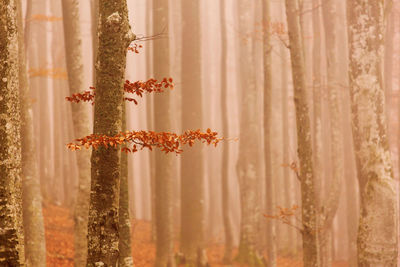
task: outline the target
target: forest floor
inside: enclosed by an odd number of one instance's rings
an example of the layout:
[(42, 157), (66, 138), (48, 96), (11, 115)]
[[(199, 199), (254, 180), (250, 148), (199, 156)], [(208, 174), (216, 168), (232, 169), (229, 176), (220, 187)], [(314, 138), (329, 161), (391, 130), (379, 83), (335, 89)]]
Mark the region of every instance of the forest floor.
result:
[[(46, 243), (47, 253), (47, 266), (52, 267), (66, 267), (73, 266), (74, 243), (73, 238), (73, 221), (72, 216), (67, 208), (51, 205), (46, 205), (43, 211), (45, 222)], [(154, 266), (155, 254), (155, 246), (151, 239), (151, 224), (147, 221), (137, 221), (133, 223), (134, 228), (133, 237), (133, 246), (132, 248), (135, 267), (150, 267)], [(210, 245), (207, 250), (210, 266), (215, 267), (222, 267), (221, 261), (222, 261), (224, 249), (222, 245)], [(299, 267), (303, 266), (300, 259), (278, 258), (278, 267)], [(337, 262), (332, 265), (335, 267), (347, 267), (346, 262)]]

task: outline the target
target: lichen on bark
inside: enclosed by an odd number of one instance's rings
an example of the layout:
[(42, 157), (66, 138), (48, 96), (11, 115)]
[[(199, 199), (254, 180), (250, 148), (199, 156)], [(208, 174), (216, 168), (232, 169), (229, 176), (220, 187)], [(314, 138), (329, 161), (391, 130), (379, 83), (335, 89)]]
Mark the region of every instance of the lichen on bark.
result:
[(16, 4), (16, 0), (6, 0), (0, 2), (0, 63), (0, 104), (0, 208), (0, 266), (24, 266), (25, 257), (24, 254), (24, 244), (22, 224), (21, 172), (21, 153), (20, 130), (20, 110), (18, 73), (19, 75), (17, 13)]
[[(94, 113), (94, 133), (112, 136), (121, 131), (122, 127), (123, 85), (125, 80), (126, 56), (127, 48), (134, 38), (129, 26), (127, 5), (126, 0), (99, 0), (99, 43), (96, 73), (96, 93)], [(119, 148), (99, 148), (92, 151), (91, 164), (92, 169), (88, 232), (88, 266), (95, 266), (101, 262), (106, 266), (116, 266), (119, 258), (119, 233), (118, 229), (119, 219), (118, 215), (119, 209), (120, 177), (120, 159), (121, 153)]]

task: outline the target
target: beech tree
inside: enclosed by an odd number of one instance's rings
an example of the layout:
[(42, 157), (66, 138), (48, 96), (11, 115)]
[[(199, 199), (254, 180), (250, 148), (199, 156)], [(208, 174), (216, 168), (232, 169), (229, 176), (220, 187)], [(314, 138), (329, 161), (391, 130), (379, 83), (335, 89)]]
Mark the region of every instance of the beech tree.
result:
[(299, 178), (301, 185), (302, 216), (303, 259), (304, 265), (312, 267), (318, 266), (317, 231), (317, 214), (315, 194), (315, 184), (313, 169), (313, 156), (311, 138), (311, 130), (309, 114), (309, 107), (307, 102), (308, 92), (306, 85), (303, 45), (301, 36), (298, 0), (285, 0), (287, 21), (288, 25), (292, 72), (294, 91), (294, 95), (296, 114), (297, 133), (298, 147), (299, 169), (298, 179)]
[(25, 38), (22, 13), (22, 5), (21, 0), (17, 0), (18, 26), (18, 43), (19, 65), (19, 83), (21, 110), (21, 149), (22, 155), (21, 159), (22, 167), (22, 191), (23, 221), (26, 265), (42, 267), (46, 266), (46, 254), (45, 241), (44, 224), (42, 210), (42, 199), (41, 195), (39, 174), (37, 162), (37, 156), (35, 152), (36, 148), (34, 138), (33, 116), (30, 91), (27, 71), (25, 43)]
[(16, 1), (10, 0), (0, 1), (0, 63), (0, 105), (0, 194), (0, 265), (5, 266), (24, 266), (25, 262), (24, 247), (24, 238), (22, 224), (21, 174), (20, 104), (19, 95), (19, 70), (18, 37), (17, 16), (17, 6)]
[(393, 173), (386, 126), (384, 91), (381, 76), (381, 63), (383, 59), (384, 13), (384, 1), (362, 0), (348, 1), (347, 11), (348, 15), (349, 55), (349, 79), (352, 113), (352, 128), (361, 199), (359, 224), (357, 241), (358, 261), (358, 266), (396, 266), (398, 254), (398, 213), (397, 204), (398, 198)]

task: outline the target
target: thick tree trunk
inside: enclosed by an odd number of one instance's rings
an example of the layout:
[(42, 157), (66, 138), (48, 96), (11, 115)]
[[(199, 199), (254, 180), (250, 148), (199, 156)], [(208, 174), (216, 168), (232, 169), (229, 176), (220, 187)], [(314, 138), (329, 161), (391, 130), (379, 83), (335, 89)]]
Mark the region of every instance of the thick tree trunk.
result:
[[(201, 267), (206, 264), (204, 248), (205, 215), (204, 200), (204, 173), (203, 150), (201, 144), (196, 144), (190, 149), (186, 149), (181, 158), (181, 250), (188, 264), (195, 264), (197, 258)], [(182, 34), (183, 38), (182, 53), (182, 130), (193, 129), (197, 129), (202, 127), (202, 96), (201, 73), (201, 59), (200, 15), (200, 1), (192, 1), (182, 0), (182, 15), (183, 25)]]
[[(225, 142), (223, 145), (222, 160), (221, 186), (222, 196), (222, 211), (224, 230), (225, 244), (225, 248), (223, 262), (230, 265), (232, 261), (233, 239), (232, 221), (230, 213), (229, 200), (230, 199), (228, 170), (229, 160), (229, 143)], [(227, 64), (228, 58), (226, 15), (225, 17), (226, 0), (222, 0), (220, 9), (221, 15), (221, 104), (222, 126), (222, 136), (229, 136), (228, 112), (229, 112), (227, 105)]]
[[(102, 134), (113, 136), (122, 130), (123, 90), (126, 62), (126, 50), (135, 37), (130, 30), (126, 0), (117, 0), (112, 2), (105, 0), (99, 0), (99, 46), (96, 67), (96, 91), (94, 117), (94, 134)], [(107, 148), (101, 147), (92, 151), (91, 164), (92, 168), (88, 231), (88, 266), (117, 266), (119, 255), (119, 233), (118, 228), (119, 220), (118, 213), (119, 209), (120, 179), (120, 148)]]
[(303, 242), (303, 258), (304, 266), (315, 267), (318, 263), (317, 236), (317, 215), (315, 193), (314, 179), (312, 159), (313, 159), (311, 136), (311, 131), (309, 115), (309, 108), (307, 102), (307, 91), (302, 47), (300, 26), (297, 0), (286, 0), (286, 8), (288, 27), (289, 32), (290, 50), (292, 66), (292, 73), (294, 89), (294, 97), (296, 113), (298, 148), (299, 165), (300, 169), (299, 178), (301, 185), (302, 213), (302, 220), (303, 228), (302, 232)]
[[(80, 29), (79, 4), (78, 0), (62, 0), (62, 8), (64, 28), (64, 33), (66, 60), (68, 76), (69, 89), (70, 95), (83, 91), (83, 83), (84, 79), (83, 74), (82, 42)], [(90, 150), (76, 151), (79, 176), (77, 198), (75, 206), (74, 219), (75, 224), (74, 227), (74, 266), (85, 266), (87, 254), (87, 229), (89, 205), (90, 185)], [(72, 103), (71, 106), (75, 138), (80, 138), (90, 134), (89, 114), (88, 105)]]
[(352, 126), (361, 196), (361, 209), (357, 242), (358, 252), (358, 266), (397, 266), (398, 244), (398, 218), (396, 186), (394, 181), (387, 134), (384, 98), (380, 66), (383, 59), (384, 11), (384, 1), (356, 0), (348, 2), (349, 40), (349, 77), (352, 111)]
[(0, 63), (0, 98), (0, 206), (0, 266), (24, 266), (25, 257), (24, 254), (24, 242), (22, 224), (21, 171), (20, 109), (19, 94), (19, 66), (18, 41), (17, 10), (16, 1), (10, 0), (0, 1)]
[[(266, 208), (267, 214), (273, 214), (276, 206), (275, 191), (275, 184), (272, 175), (271, 152), (271, 135), (270, 131), (271, 123), (271, 108), (272, 100), (271, 102), (272, 88), (272, 63), (271, 52), (272, 52), (270, 27), (271, 23), (270, 14), (270, 0), (263, 0), (262, 4), (263, 12), (263, 26), (264, 31), (263, 33), (264, 41), (263, 39), (264, 89), (264, 138), (265, 172), (266, 194)], [(277, 265), (277, 249), (276, 226), (274, 220), (269, 219), (267, 222), (267, 228), (266, 235), (268, 258), (268, 267), (274, 267)]]
[(21, 109), (21, 128), (22, 172), (22, 189), (23, 223), (25, 242), (25, 249), (26, 265), (42, 267), (46, 266), (46, 252), (45, 245), (44, 224), (42, 212), (42, 200), (40, 188), (40, 183), (36, 158), (33, 125), (31, 98), (27, 73), (24, 38), (22, 11), (22, 5), (21, 0), (17, 0), (18, 24), (19, 81)]
[[(174, 155), (165, 153), (161, 151), (155, 151), (154, 164), (155, 162), (155, 200), (156, 244), (156, 266), (160, 267), (175, 266), (175, 261), (173, 255), (173, 215), (172, 211), (173, 201), (172, 187), (175, 178), (173, 173)], [(169, 44), (170, 40), (167, 38), (162, 38), (154, 41), (153, 46), (153, 57), (154, 75), (156, 79), (161, 80), (165, 77), (170, 77), (170, 55)], [(170, 92), (165, 92), (162, 94), (154, 95), (154, 118), (155, 130), (158, 132), (165, 132), (170, 131), (172, 127), (171, 119), (170, 96)], [(167, 33), (169, 28), (169, 5), (168, 0), (153, 0), (153, 32), (158, 33), (166, 29)]]

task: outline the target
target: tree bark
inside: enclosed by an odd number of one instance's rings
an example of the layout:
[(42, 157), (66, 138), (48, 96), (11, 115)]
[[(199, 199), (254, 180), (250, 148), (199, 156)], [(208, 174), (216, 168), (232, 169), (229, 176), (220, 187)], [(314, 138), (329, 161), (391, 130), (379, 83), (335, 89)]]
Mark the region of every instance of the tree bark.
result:
[[(120, 187), (119, 208), (119, 266), (124, 267), (133, 267), (132, 249), (131, 236), (131, 221), (129, 203), (128, 173), (128, 157), (127, 153), (121, 153), (121, 160)], [(122, 130), (125, 131), (127, 130), (126, 121), (126, 103), (124, 103), (122, 109), (123, 107), (122, 118)]]
[(18, 39), (17, 10), (16, 1), (8, 0), (0, 1), (0, 63), (0, 102), (0, 190), (0, 266), (24, 266), (25, 257), (24, 254), (24, 238), (22, 226), (21, 170), (20, 110), (19, 93), (19, 68)]
[(313, 166), (312, 160), (313, 158), (311, 138), (311, 131), (309, 113), (309, 109), (307, 101), (307, 91), (302, 44), (297, 0), (285, 0), (286, 6), (287, 19), (289, 34), (290, 49), (292, 68), (292, 72), (294, 91), (294, 97), (296, 113), (297, 134), (298, 146), (298, 154), (300, 171), (298, 175), (301, 185), (302, 213), (302, 221), (303, 227), (302, 231), (303, 243), (303, 258), (304, 266), (308, 266), (313, 267), (318, 265), (317, 232), (317, 215), (315, 193)]
[[(191, 149), (187, 149), (181, 157), (181, 250), (188, 264), (196, 264), (196, 258), (201, 266), (205, 265), (206, 261), (204, 249), (205, 214), (204, 201), (204, 173), (203, 150), (201, 144), (195, 144)], [(182, 17), (183, 23), (182, 34), (183, 38), (182, 53), (182, 130), (197, 129), (202, 126), (202, 95), (201, 72), (201, 57), (200, 15), (200, 1), (192, 1), (182, 0)]]
[(397, 266), (398, 244), (398, 218), (396, 184), (394, 180), (386, 127), (385, 104), (380, 65), (383, 59), (384, 11), (384, 1), (356, 0), (348, 2), (349, 66), (349, 78), (352, 112), (352, 126), (360, 189), (361, 205), (357, 242), (359, 266)]
[[(83, 74), (82, 41), (81, 36), (79, 10), (79, 2), (76, 0), (62, 0), (62, 8), (64, 29), (64, 33), (66, 60), (68, 76), (69, 89), (70, 95), (84, 91), (83, 84), (84, 79)], [(90, 150), (76, 151), (76, 154), (79, 174), (78, 183), (78, 189), (74, 215), (74, 266), (85, 266), (87, 254), (87, 228), (89, 207), (90, 185)], [(90, 134), (89, 123), (89, 105), (72, 103), (71, 106), (75, 138), (80, 138)]]
[[(174, 177), (173, 169), (174, 159), (174, 155), (157, 150), (154, 156), (155, 174), (154, 172), (155, 186), (155, 202), (156, 244), (156, 267), (176, 266), (173, 254), (174, 245), (173, 241), (173, 215), (172, 211), (173, 205), (173, 196), (172, 192)], [(170, 59), (169, 38), (162, 38), (154, 41), (153, 46), (153, 57), (154, 75), (156, 79), (161, 80), (165, 77), (170, 77)], [(154, 117), (155, 131), (160, 132), (166, 132), (171, 130), (171, 119), (170, 92), (165, 92), (161, 94), (154, 95)], [(164, 30), (168, 32), (169, 27), (169, 5), (168, 0), (153, 0), (153, 32), (158, 33)]]
[(24, 42), (25, 38), (23, 29), (22, 6), (21, 0), (17, 0), (18, 24), (19, 81), (21, 110), (21, 129), (22, 175), (22, 188), (23, 222), (25, 245), (25, 251), (26, 265), (42, 267), (46, 266), (46, 252), (45, 243), (44, 224), (42, 210), (42, 200), (40, 188), (40, 182), (36, 157), (33, 127), (33, 122), (31, 100), (27, 71), (26, 59), (25, 55), (26, 51)]
[[(230, 265), (232, 261), (233, 241), (232, 219), (230, 213), (229, 200), (230, 196), (229, 189), (228, 167), (229, 163), (229, 143), (223, 143), (222, 162), (221, 184), (222, 192), (222, 211), (225, 241), (225, 248), (223, 262)], [(226, 0), (222, 0), (220, 8), (221, 16), (221, 87), (221, 104), (222, 126), (222, 136), (229, 136), (229, 123), (228, 118), (227, 95), (227, 62), (228, 58), (226, 15), (225, 17)]]
[[(106, 0), (99, 0), (99, 44), (96, 68), (96, 92), (94, 112), (94, 134), (103, 134), (112, 136), (122, 131), (123, 90), (126, 62), (126, 52), (129, 45), (135, 38), (129, 27), (127, 4), (125, 0), (116, 0), (111, 2)], [(119, 235), (118, 226), (119, 222), (120, 166), (120, 148), (107, 148), (101, 147), (92, 151), (91, 164), (92, 171), (88, 229), (88, 255), (87, 266), (117, 266), (119, 255)]]
[[(266, 208), (267, 214), (273, 214), (276, 206), (275, 191), (275, 184), (272, 175), (271, 152), (271, 133), (270, 129), (271, 125), (271, 107), (272, 101), (271, 97), (272, 93), (272, 63), (271, 52), (272, 52), (270, 27), (271, 23), (270, 12), (270, 0), (263, 0), (262, 4), (263, 12), (263, 39), (264, 89), (264, 152), (266, 192)], [(277, 264), (277, 249), (276, 226), (274, 220), (269, 219), (267, 222), (266, 236), (268, 257), (267, 262), (269, 267), (275, 267)]]
[[(261, 162), (259, 155), (261, 154), (259, 144), (261, 140), (260, 134), (258, 93), (255, 74), (254, 39), (251, 37), (241, 41), (239, 54), (240, 86), (247, 89), (241, 91), (241, 105), (240, 128), (239, 155), (238, 161), (236, 166), (239, 182), (241, 209), (240, 240), (238, 254), (236, 259), (239, 263), (254, 266), (262, 264), (258, 254), (259, 253), (257, 245), (258, 239), (258, 228), (261, 217), (260, 203), (261, 201), (261, 171), (260, 166)], [(252, 1), (243, 0), (239, 2), (239, 30), (242, 38), (248, 34), (252, 34), (254, 30), (254, 18), (255, 7)]]

